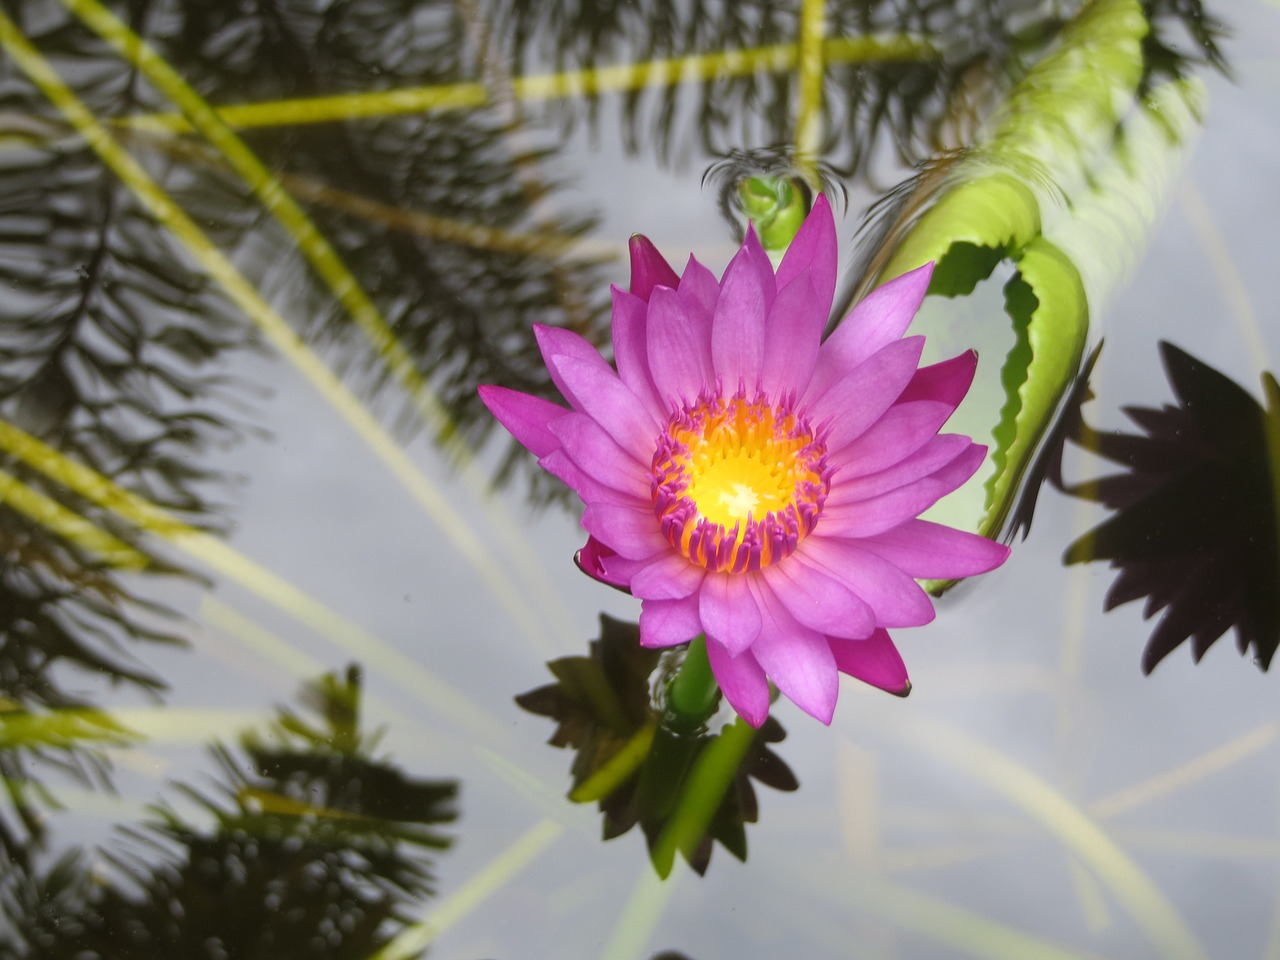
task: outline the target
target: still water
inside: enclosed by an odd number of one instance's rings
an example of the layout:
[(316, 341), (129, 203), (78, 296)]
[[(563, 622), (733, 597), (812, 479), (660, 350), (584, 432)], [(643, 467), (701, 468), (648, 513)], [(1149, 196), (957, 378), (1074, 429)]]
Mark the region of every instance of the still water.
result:
[[(690, 958), (1280, 957), (1280, 722), (1268, 664), (1280, 637), (1272, 460), (1280, 416), (1260, 377), (1277, 366), (1274, 160), (1280, 111), (1280, 6), (1252, 3), (662, 3), (364, 2), (206, 3), (22, 0), (0, 5), (0, 775), (0, 957)], [(696, 736), (654, 732), (653, 703), (674, 663), (637, 647), (639, 602), (578, 572), (578, 508), (495, 426), (475, 394), (484, 382), (555, 397), (531, 334), (534, 322), (568, 327), (607, 347), (611, 283), (628, 284), (627, 238), (643, 233), (677, 266), (692, 252), (719, 275), (740, 242), (739, 184), (751, 175), (812, 184), (834, 199), (842, 259), (837, 301), (848, 308), (900, 257), (950, 264), (915, 323), (937, 358), (978, 348), (978, 379), (955, 424), (1001, 454), (947, 506), (946, 520), (1013, 543), (1003, 568), (945, 592), (933, 624), (894, 633), (914, 688), (904, 700), (846, 679), (829, 729), (779, 698), (762, 733), (736, 744), (727, 706)], [(731, 747), (742, 760), (711, 793), (688, 770)], [(673, 835), (702, 803), (710, 825), (678, 850)]]

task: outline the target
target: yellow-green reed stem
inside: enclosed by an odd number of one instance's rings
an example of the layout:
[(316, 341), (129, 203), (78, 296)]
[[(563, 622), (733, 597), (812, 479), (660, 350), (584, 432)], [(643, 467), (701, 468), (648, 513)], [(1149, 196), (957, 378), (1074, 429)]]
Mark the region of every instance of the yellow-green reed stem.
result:
[(95, 555), (106, 565), (120, 569), (143, 569), (150, 564), (149, 558), (57, 502), (28, 486), (6, 472), (0, 469), (0, 502), (25, 515), (75, 547)]
[[(687, 82), (702, 82), (758, 73), (794, 70), (799, 59), (799, 43), (763, 46), (644, 62), (511, 78), (512, 95), (525, 102), (623, 92)], [(489, 94), (482, 82), (459, 83), (322, 97), (280, 100), (222, 106), (216, 109), (223, 122), (237, 129), (339, 122), (355, 119), (474, 108), (489, 104)], [(821, 60), (828, 64), (919, 61), (937, 59), (940, 50), (925, 38), (888, 34), (822, 40)], [(193, 128), (187, 119), (177, 114), (149, 114), (124, 119), (118, 122), (140, 129), (188, 132)]]
[(741, 718), (736, 719), (711, 740), (698, 756), (685, 780), (684, 787), (667, 824), (651, 851), (651, 859), (658, 875), (664, 878), (670, 875), (677, 851), (689, 857), (696, 851), (758, 732)]
[(801, 174), (816, 187), (816, 174), (814, 165), (819, 154), (822, 129), (821, 120), (824, 72), (825, 68), (823, 38), (826, 29), (825, 0), (805, 0), (801, 5), (798, 47), (799, 89), (795, 133), (795, 155)]

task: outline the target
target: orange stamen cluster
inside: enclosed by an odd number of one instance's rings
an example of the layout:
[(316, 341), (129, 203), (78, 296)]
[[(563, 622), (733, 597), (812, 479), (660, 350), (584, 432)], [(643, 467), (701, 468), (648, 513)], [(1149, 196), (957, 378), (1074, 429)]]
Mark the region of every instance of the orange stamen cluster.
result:
[(665, 538), (689, 560), (709, 570), (737, 573), (761, 569), (789, 555), (813, 528), (829, 490), (830, 475), (825, 462), (825, 448), (804, 417), (796, 415), (788, 402), (772, 405), (760, 394), (750, 401), (741, 392), (730, 398), (705, 395), (673, 416), (659, 440), (652, 464), (652, 493), (655, 513)]

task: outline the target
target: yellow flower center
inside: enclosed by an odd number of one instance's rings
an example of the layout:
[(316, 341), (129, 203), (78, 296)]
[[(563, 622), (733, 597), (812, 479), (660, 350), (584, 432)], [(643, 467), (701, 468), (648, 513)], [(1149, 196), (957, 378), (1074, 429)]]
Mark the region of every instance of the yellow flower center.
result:
[(730, 398), (706, 397), (672, 416), (654, 454), (652, 489), (656, 516), (667, 540), (690, 560), (712, 571), (742, 572), (759, 569), (788, 555), (813, 528), (829, 487), (824, 448), (805, 420), (784, 404), (772, 405), (761, 395), (751, 400), (739, 394)]

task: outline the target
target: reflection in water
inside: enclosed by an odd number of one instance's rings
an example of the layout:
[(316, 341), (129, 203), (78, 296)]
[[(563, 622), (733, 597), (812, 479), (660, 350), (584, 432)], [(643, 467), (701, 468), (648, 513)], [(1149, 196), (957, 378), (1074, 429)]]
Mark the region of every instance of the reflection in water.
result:
[[(888, 152), (913, 165), (942, 149), (967, 145), (1010, 79), (1017, 79), (1051, 47), (1061, 29), (1084, 4), (1029, 5), (1018, 0), (988, 0), (959, 4), (943, 0), (906, 4), (882, 0), (827, 0), (815, 19), (811, 4), (753, 0), (728, 4), (692, 2), (638, 2), (604, 5), (552, 0), (534, 5), (512, 0), (485, 0), (480, 4), (496, 21), (499, 41), (518, 72), (599, 70), (580, 85), (587, 90), (609, 86), (604, 74), (617, 65), (660, 61), (624, 88), (621, 136), (630, 153), (654, 152), (661, 163), (681, 163), (694, 154), (724, 155), (743, 146), (791, 143), (797, 139), (797, 101), (801, 118), (814, 90), (806, 84), (808, 63), (820, 64), (822, 139), (817, 154), (852, 179), (863, 175)], [(1153, 29), (1144, 41), (1146, 86), (1184, 73), (1202, 61), (1223, 66), (1218, 43), (1224, 30), (1198, 0), (1148, 0), (1142, 8)], [(566, 125), (597, 122), (599, 110), (594, 97), (585, 104), (559, 100), (548, 107)]]
[[(0, 844), (14, 861), (25, 859), (25, 844), (43, 836), (37, 810), (57, 805), (39, 781), (56, 768), (84, 786), (106, 783), (108, 767), (94, 743), (119, 741), (121, 732), (106, 715), (92, 711), (94, 680), (157, 694), (165, 683), (132, 657), (135, 641), (180, 644), (182, 630), (165, 608), (144, 599), (139, 580), (126, 580), (121, 572), (179, 573), (143, 546), (137, 533), (105, 508), (67, 490), (67, 481), (30, 454), (36, 438), (94, 472), (96, 484), (114, 483), (202, 529), (218, 529), (223, 522), (206, 511), (207, 500), (222, 480), (209, 455), (234, 440), (238, 427), (227, 420), (227, 399), (240, 388), (226, 380), (223, 362), (249, 346), (247, 328), (229, 312), (207, 278), (189, 268), (126, 187), (104, 173), (94, 151), (64, 130), (53, 107), (33, 87), (8, 79), (4, 86), (0, 148), (0, 352), (0, 715), (5, 733), (0, 762), (15, 823), (0, 811)], [(82, 78), (83, 96), (97, 115), (110, 120), (154, 104), (130, 70), (89, 43), (60, 49), (63, 68)], [(251, 219), (219, 176), (207, 171), (199, 176), (173, 174), (165, 183), (187, 209), (236, 231)], [(46, 17), (40, 39), (56, 33)]]
[(547, 663), (558, 682), (529, 691), (515, 699), (526, 711), (551, 718), (558, 723), (549, 743), (574, 750), (570, 798), (578, 802), (597, 802), (603, 817), (603, 838), (620, 837), (639, 823), (657, 871), (665, 877), (678, 851), (699, 874), (705, 873), (716, 841), (744, 862), (747, 857), (745, 823), (756, 823), (759, 810), (752, 779), (781, 791), (794, 791), (799, 785), (788, 765), (770, 748), (787, 736), (781, 724), (771, 715), (757, 731), (738, 719), (713, 735), (705, 725), (691, 729), (665, 708), (667, 688), (677, 660), (640, 646), (638, 626), (601, 615), (601, 638), (591, 641), (588, 655), (562, 658)]
[(1103, 504), (1113, 515), (1067, 547), (1065, 563), (1107, 560), (1119, 571), (1105, 598), (1107, 610), (1146, 597), (1144, 617), (1162, 614), (1148, 641), (1141, 663), (1146, 673), (1186, 640), (1197, 662), (1222, 634), (1234, 627), (1241, 653), (1251, 650), (1256, 664), (1267, 670), (1280, 642), (1280, 551), (1278, 547), (1276, 459), (1280, 446), (1280, 391), (1272, 374), (1263, 377), (1267, 408), (1229, 378), (1171, 344), (1161, 342), (1161, 354), (1177, 405), (1123, 408), (1139, 431), (1131, 434), (1096, 430), (1075, 414), (1066, 420), (1065, 439), (1122, 467), (1124, 471), (1069, 486), (1058, 483), (1071, 494)]
[(127, 831), (128, 845), (109, 855), (114, 874), (102, 879), (87, 874), (83, 856), (72, 852), (47, 869), (8, 871), (0, 884), (4, 913), (27, 957), (337, 957), (364, 960), (382, 948), (408, 923), (410, 909), (435, 891), (431, 859), (453, 843), (438, 827), (454, 821), (457, 781), (417, 778), (374, 754), (379, 735), (360, 728), (360, 676), (353, 666), (344, 679), (328, 674), (303, 692), (306, 714), (285, 708), (267, 729), (242, 736), (239, 751), (216, 745), (217, 783), (211, 788), (180, 784), (181, 805), (163, 804), (144, 827)]
[[(472, 439), (488, 428), (475, 397), (475, 384), (494, 380), (537, 392), (550, 390), (529, 333), (535, 322), (567, 326), (597, 338), (608, 294), (593, 263), (569, 255), (569, 244), (591, 226), (591, 218), (562, 214), (554, 198), (562, 184), (546, 172), (555, 147), (540, 141), (520, 145), (495, 108), (427, 112), (322, 125), (294, 124), (284, 114), (271, 133), (247, 138), (269, 169), (288, 171), (292, 191), (308, 202), (314, 222), (375, 302), (391, 332), (430, 381), (456, 426)], [(391, 4), (366, 0), (342, 5), (321, 18), (307, 2), (183, 5), (180, 17), (154, 23), (152, 39), (209, 100), (269, 101), (279, 98), (464, 82), (475, 76), (466, 18), (452, 1)], [(293, 312), (310, 318), (306, 333), (340, 348), (344, 366), (359, 368), (363, 381), (379, 389), (388, 378), (381, 345), (372, 351), (356, 337), (344, 304), (313, 294), (316, 299)], [(524, 244), (503, 242), (528, 233)]]

